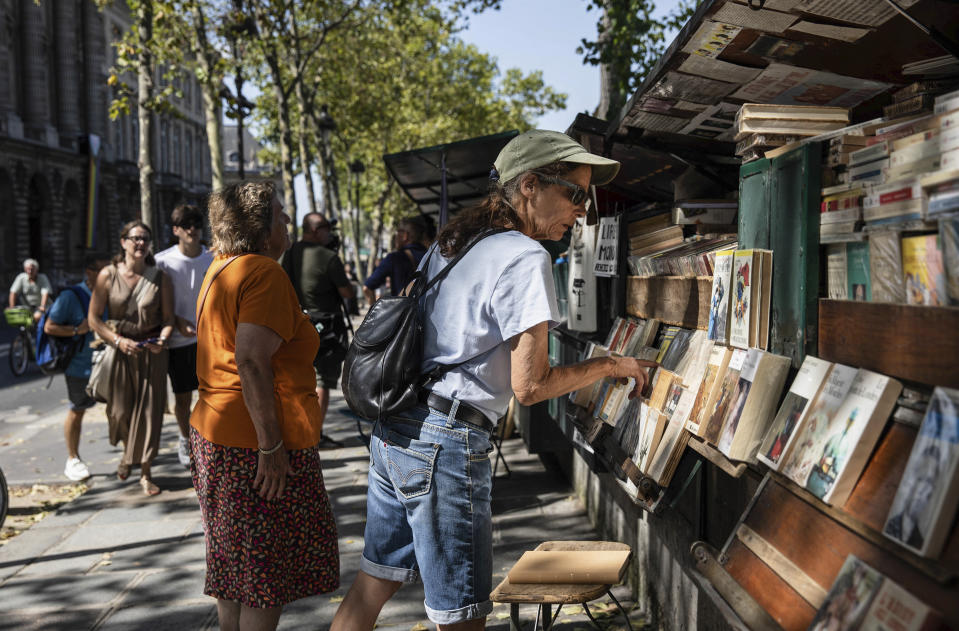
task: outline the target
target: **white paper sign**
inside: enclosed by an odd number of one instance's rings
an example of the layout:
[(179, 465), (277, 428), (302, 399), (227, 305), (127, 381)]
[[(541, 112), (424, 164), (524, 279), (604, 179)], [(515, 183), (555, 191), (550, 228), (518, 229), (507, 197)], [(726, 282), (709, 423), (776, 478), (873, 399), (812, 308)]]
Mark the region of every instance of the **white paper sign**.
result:
[(593, 272), (593, 265), (598, 225), (586, 226), (584, 219), (579, 219), (573, 227), (569, 253), (568, 298), (569, 315), (568, 320), (568, 328), (573, 331), (593, 332), (597, 329), (596, 316), (597, 293), (596, 288), (596, 278)]
[(594, 272), (596, 276), (611, 277), (617, 274), (618, 245), (619, 233), (619, 216), (613, 217), (601, 217), (599, 224), (599, 236), (594, 264)]

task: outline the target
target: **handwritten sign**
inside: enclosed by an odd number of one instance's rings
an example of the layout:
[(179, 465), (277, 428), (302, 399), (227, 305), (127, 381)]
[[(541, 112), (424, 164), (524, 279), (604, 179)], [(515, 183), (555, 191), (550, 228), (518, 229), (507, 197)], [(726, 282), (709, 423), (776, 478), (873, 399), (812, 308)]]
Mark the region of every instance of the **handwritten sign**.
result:
[(600, 217), (599, 231), (600, 233), (597, 245), (594, 266), (594, 275), (599, 276), (609, 277), (617, 275), (618, 246), (619, 234), (619, 217)]

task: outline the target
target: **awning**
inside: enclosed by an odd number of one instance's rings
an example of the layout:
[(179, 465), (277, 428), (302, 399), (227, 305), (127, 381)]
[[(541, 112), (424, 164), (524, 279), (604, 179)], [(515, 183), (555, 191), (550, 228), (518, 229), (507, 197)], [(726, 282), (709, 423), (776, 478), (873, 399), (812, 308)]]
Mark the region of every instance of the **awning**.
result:
[(383, 156), (388, 171), (423, 214), (437, 215), (440, 227), (445, 224), (450, 214), (479, 202), (487, 195), (489, 174), (495, 159), (503, 147), (518, 134), (517, 129), (505, 132)]

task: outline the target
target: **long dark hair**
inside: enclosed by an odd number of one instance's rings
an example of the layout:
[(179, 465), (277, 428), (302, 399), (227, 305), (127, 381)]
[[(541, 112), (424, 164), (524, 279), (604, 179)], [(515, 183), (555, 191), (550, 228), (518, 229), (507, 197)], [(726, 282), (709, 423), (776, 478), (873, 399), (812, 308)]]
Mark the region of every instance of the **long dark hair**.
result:
[[(521, 231), (525, 228), (523, 222), (514, 208), (513, 202), (518, 198), (520, 181), (531, 171), (526, 171), (504, 183), (491, 180), (488, 197), (481, 203), (461, 212), (438, 232), (437, 240), (440, 253), (447, 258), (453, 257), (476, 236), (492, 228), (504, 228)], [(536, 172), (551, 176), (563, 177), (581, 165), (565, 162), (557, 162), (535, 168)]]
[[(152, 241), (153, 234), (150, 227), (140, 220), (134, 220), (125, 224), (122, 228), (120, 234), (121, 241), (135, 228), (141, 228), (147, 231), (149, 239)], [(125, 260), (125, 252), (121, 246), (120, 252), (113, 257), (111, 261), (113, 265), (117, 265)], [(144, 260), (148, 266), (155, 266), (155, 261), (152, 252), (148, 252)]]

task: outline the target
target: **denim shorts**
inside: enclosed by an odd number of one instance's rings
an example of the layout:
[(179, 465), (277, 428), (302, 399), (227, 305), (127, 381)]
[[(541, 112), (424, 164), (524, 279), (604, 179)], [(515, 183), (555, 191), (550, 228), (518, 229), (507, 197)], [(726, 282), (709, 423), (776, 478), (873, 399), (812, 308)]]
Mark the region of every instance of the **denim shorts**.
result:
[(424, 584), (426, 613), (432, 622), (439, 624), (453, 624), (486, 616), (491, 612), (492, 550), (490, 435), (487, 431), (423, 406), (417, 406), (374, 426), (371, 447), (365, 543), (360, 569), (372, 576), (393, 581), (414, 582), (421, 578)]

